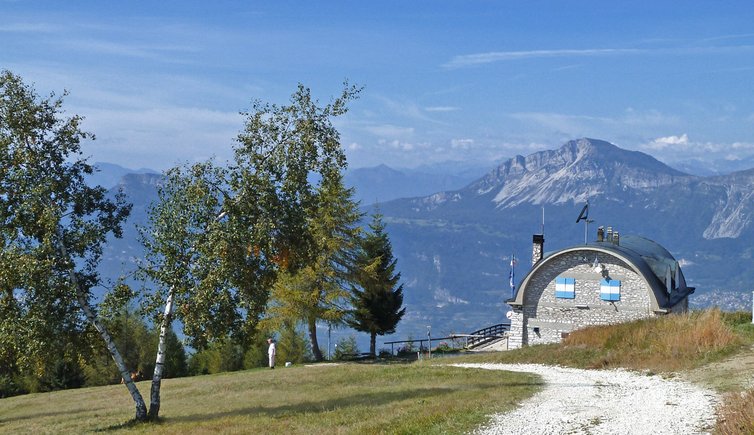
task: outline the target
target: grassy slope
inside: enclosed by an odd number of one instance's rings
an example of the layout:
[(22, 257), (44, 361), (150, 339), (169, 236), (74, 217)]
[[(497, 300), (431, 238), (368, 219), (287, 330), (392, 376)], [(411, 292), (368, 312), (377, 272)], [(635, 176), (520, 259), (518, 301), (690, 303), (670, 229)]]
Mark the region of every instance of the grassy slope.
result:
[[(536, 392), (542, 384), (536, 375), (462, 369), (417, 363), (409, 365), (325, 365), (259, 370), (168, 380), (163, 382), (163, 421), (158, 425), (123, 425), (133, 416), (133, 405), (123, 386), (110, 386), (22, 396), (0, 400), (0, 433), (34, 432), (78, 433), (97, 431), (181, 433), (230, 432), (257, 433), (461, 433), (485, 423), (490, 413), (505, 411)], [(148, 393), (149, 383), (139, 383), (140, 391)]]
[(524, 362), (539, 363), (592, 369), (617, 367), (667, 373), (689, 370), (722, 360), (747, 348), (754, 340), (754, 328), (744, 323), (744, 318), (737, 314), (725, 314), (717, 310), (694, 311), (688, 314), (667, 316), (641, 320), (622, 324), (587, 328), (574, 332), (560, 344), (530, 346), (516, 351), (465, 356), (460, 359), (470, 362), (499, 362), (503, 363)]

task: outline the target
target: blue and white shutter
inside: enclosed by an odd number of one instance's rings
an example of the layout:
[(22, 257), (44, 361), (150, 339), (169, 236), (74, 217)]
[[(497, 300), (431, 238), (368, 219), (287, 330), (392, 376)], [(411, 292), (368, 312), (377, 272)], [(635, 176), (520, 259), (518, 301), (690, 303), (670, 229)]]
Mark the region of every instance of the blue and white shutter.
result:
[(556, 277), (556, 297), (566, 299), (575, 299), (575, 278), (570, 278)]
[(620, 301), (620, 290), (621, 282), (618, 280), (609, 280), (603, 279), (601, 281), (600, 292), (600, 296), (602, 300), (611, 301)]

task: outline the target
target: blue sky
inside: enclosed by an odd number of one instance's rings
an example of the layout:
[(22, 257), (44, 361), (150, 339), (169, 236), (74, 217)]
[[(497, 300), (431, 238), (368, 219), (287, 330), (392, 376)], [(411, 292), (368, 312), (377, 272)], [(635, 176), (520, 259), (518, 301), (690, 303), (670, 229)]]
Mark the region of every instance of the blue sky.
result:
[(750, 2), (641, 1), (637, 2), (449, 1), (325, 2), (100, 2), (16, 1), (0, 0), (0, 67), (21, 75), (42, 94), (69, 89), (66, 110), (86, 117), (85, 129), (94, 132), (98, 139), (84, 148), (93, 161), (108, 161), (132, 168), (147, 167), (162, 170), (177, 163), (215, 157), (226, 159), (244, 119), (237, 113), (248, 108), (252, 99), (285, 103), (299, 81), (309, 87), (323, 103), (338, 93), (344, 78), (365, 88), (347, 116), (336, 121), (352, 168), (384, 163), (399, 168), (446, 161), (481, 163), (557, 147), (567, 140), (586, 136), (608, 140), (624, 148), (645, 151), (669, 163), (692, 159), (744, 159), (754, 155), (754, 5)]

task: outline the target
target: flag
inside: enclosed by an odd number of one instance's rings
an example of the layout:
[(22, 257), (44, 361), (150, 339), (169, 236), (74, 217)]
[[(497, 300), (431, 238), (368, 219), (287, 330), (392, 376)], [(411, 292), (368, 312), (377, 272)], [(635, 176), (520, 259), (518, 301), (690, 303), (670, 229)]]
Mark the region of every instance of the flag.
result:
[(588, 211), (589, 205), (588, 200), (587, 202), (582, 209), (577, 219), (576, 223), (578, 223), (582, 220), (588, 220)]
[(511, 292), (513, 293), (515, 289), (514, 276), (514, 272), (512, 269), (509, 274), (509, 283), (511, 288)]
[(512, 298), (515, 294), (515, 267), (517, 263), (517, 260), (515, 259), (515, 255), (512, 255), (511, 257), (510, 264), (509, 279), (509, 283), (511, 290), (511, 292)]

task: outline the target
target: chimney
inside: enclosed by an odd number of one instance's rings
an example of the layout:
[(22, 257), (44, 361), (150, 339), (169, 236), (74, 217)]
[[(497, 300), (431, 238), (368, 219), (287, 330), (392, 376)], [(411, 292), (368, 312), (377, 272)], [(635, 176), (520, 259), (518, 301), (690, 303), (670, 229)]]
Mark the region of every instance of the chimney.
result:
[(613, 239), (613, 230), (612, 226), (608, 226), (607, 228), (606, 237), (606, 241), (611, 243)]
[(605, 231), (603, 226), (599, 226), (597, 230), (597, 242), (603, 242), (604, 240), (605, 235)]
[(533, 239), (532, 264), (534, 265), (543, 258), (543, 254), (544, 236), (543, 234), (533, 234)]
[(620, 237), (618, 231), (614, 231), (613, 236), (613, 241), (612, 239), (613, 244), (618, 245), (620, 244)]

